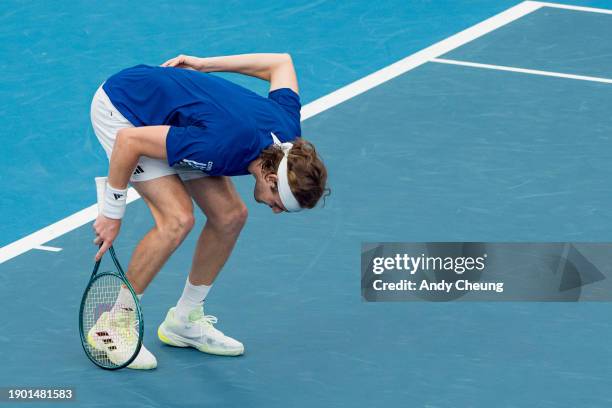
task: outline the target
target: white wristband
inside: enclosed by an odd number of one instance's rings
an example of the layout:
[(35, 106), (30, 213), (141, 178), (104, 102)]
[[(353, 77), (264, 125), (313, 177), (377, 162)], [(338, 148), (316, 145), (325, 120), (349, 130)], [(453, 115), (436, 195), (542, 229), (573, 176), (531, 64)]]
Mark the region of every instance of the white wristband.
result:
[(102, 213), (105, 217), (115, 219), (119, 219), (123, 218), (125, 212), (126, 204), (127, 193), (127, 189), (118, 189), (114, 188), (107, 184), (105, 190), (104, 203)]

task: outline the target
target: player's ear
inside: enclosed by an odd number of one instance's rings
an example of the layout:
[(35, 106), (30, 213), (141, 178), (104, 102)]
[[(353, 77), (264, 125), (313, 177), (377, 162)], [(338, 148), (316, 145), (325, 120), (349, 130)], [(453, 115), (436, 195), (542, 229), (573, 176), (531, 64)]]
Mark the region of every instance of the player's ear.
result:
[(272, 183), (276, 184), (278, 180), (278, 178), (276, 174), (274, 173), (269, 173), (265, 176), (265, 179), (268, 183)]

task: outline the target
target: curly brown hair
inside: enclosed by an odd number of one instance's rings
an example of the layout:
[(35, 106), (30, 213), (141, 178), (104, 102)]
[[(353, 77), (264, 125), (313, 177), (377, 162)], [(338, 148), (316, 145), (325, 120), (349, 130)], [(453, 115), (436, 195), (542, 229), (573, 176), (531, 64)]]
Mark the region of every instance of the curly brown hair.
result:
[[(310, 142), (301, 138), (297, 138), (293, 143), (293, 146), (289, 152), (287, 161), (288, 179), (291, 190), (301, 207), (310, 209), (314, 207), (320, 199), (329, 196), (332, 191), (326, 186), (327, 180), (327, 169), (318, 155), (314, 145)], [(279, 146), (271, 145), (262, 151), (259, 157), (261, 160), (261, 166), (264, 176), (271, 173), (276, 174), (278, 166), (284, 155)]]

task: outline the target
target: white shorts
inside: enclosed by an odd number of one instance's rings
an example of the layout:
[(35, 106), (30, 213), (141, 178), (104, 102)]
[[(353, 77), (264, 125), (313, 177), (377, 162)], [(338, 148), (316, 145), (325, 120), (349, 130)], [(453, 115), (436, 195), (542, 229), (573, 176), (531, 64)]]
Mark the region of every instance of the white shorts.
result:
[[(134, 127), (114, 106), (101, 86), (100, 86), (93, 97), (90, 114), (94, 132), (110, 160), (117, 133), (120, 129)], [(170, 167), (165, 160), (155, 159), (143, 156), (141, 156), (135, 169), (130, 179), (131, 182), (138, 182), (150, 180), (168, 175), (176, 174), (184, 181), (208, 176), (200, 170), (188, 168), (183, 169)]]

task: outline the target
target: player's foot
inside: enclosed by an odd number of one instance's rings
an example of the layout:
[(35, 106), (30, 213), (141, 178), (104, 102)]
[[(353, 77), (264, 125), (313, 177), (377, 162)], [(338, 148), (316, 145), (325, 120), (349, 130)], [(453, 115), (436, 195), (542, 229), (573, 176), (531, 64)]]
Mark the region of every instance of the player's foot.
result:
[[(113, 364), (120, 365), (130, 358), (137, 344), (138, 338), (138, 334), (135, 329), (135, 321), (131, 313), (116, 313), (104, 312), (90, 330), (87, 337), (88, 344), (97, 350), (105, 352), (107, 357)], [(157, 359), (142, 345), (137, 357), (126, 367), (134, 369), (152, 369), (157, 367)]]
[(242, 343), (224, 334), (213, 326), (217, 322), (217, 318), (209, 315), (204, 315), (203, 308), (198, 308), (191, 311), (187, 319), (179, 319), (175, 314), (175, 308), (171, 307), (168, 312), (166, 318), (158, 328), (158, 336), (161, 341), (169, 345), (180, 347), (192, 347), (206, 353), (227, 356), (236, 356), (244, 354), (244, 347)]
[(143, 343), (139, 352), (134, 361), (127, 366), (127, 368), (134, 369), (144, 370), (148, 370), (153, 369), (157, 367), (157, 361), (154, 355), (146, 348)]

